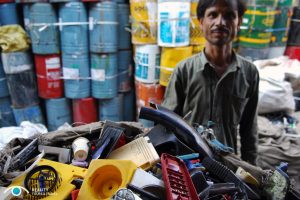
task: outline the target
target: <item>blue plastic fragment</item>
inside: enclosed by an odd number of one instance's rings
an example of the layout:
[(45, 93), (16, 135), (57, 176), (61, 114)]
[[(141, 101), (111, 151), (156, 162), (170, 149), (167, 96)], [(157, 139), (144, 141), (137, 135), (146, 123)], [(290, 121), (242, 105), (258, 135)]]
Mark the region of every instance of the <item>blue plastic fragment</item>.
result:
[(179, 158), (183, 160), (186, 160), (195, 159), (199, 157), (199, 153), (194, 153), (190, 154), (187, 154), (179, 156), (176, 156)]

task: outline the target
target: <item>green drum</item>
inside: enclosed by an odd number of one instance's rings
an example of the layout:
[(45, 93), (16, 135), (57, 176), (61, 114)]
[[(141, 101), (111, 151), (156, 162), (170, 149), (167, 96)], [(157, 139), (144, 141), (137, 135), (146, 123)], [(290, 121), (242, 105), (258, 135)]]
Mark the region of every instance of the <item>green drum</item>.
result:
[(247, 3), (248, 5), (255, 6), (268, 6), (277, 7), (278, 4), (278, 0), (248, 0)]
[(270, 32), (273, 27), (275, 18), (276, 10), (274, 7), (260, 6), (249, 6), (246, 8), (248, 8), (243, 18), (241, 29), (239, 36), (239, 41), (241, 46), (248, 47), (259, 48), (263, 48), (268, 47), (271, 40), (272, 33)]
[(278, 2), (278, 6), (281, 7), (292, 7), (294, 3), (294, 0), (279, 0)]
[(275, 16), (275, 20), (272, 33), (271, 46), (282, 46), (286, 44), (287, 40), (288, 32), (288, 28), (289, 26), (292, 13), (292, 12), (291, 8), (285, 7), (280, 7), (282, 8), (277, 8), (277, 13)]
[(240, 33), (239, 40), (239, 45), (243, 47), (258, 48), (264, 48), (269, 46), (271, 39), (272, 33), (270, 32), (254, 31), (246, 31), (242, 30)]
[(274, 22), (275, 18), (276, 10), (274, 7), (256, 6), (248, 6), (246, 11), (243, 17), (242, 23), (242, 27), (245, 27), (245, 29), (253, 29), (257, 30), (264, 31), (273, 27)]

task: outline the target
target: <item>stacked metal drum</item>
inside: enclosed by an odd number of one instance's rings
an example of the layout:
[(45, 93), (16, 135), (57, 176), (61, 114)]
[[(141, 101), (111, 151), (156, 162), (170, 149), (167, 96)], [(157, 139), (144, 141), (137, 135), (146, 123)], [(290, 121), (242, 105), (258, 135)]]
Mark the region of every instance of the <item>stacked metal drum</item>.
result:
[[(42, 116), (46, 116), (46, 123), (50, 132), (67, 123), (76, 126), (102, 120), (123, 121), (133, 121), (135, 113), (134, 101), (134, 91), (132, 75), (132, 57), (131, 38), (129, 30), (129, 5), (124, 1), (95, 1), (43, 0), (20, 0), (16, 4), (8, 3), (0, 7), (0, 19), (10, 20), (10, 22), (1, 21), (1, 25), (12, 24), (21, 24), (30, 38), (32, 47), (25, 52), (2, 52), (3, 67), (5, 74), (0, 69), (0, 89), (4, 90), (1, 94), (9, 96), (6, 81), (10, 88), (12, 101), (12, 113), (23, 114), (18, 120), (17, 125), (24, 120), (27, 112), (21, 109), (37, 106), (39, 102), (43, 103), (43, 109), (39, 109), (40, 113), (40, 120), (26, 118), (28, 121), (44, 123)], [(3, 103), (4, 111), (0, 114), (8, 112), (4, 109), (11, 108), (7, 103)], [(7, 17), (7, 13), (17, 15)], [(24, 13), (18, 17), (17, 13)], [(6, 9), (12, 4), (10, 10)], [(10, 82), (15, 82), (11, 87)], [(11, 22), (14, 18), (16, 22)]]
[[(17, 34), (24, 37), (24, 40), (28, 40), (25, 32), (20, 27), (21, 22), (20, 17), (18, 14), (17, 5), (12, 2), (1, 2), (0, 7), (0, 16), (1, 30), (3, 38), (7, 38), (1, 42), (6, 44), (6, 48), (2, 48), (1, 57), (3, 68), (3, 72), (1, 68), (1, 93), (2, 97), (1, 102), (1, 126), (9, 126), (20, 125), (22, 121), (29, 121), (37, 123), (44, 123), (44, 120), (40, 106), (37, 91), (37, 87), (32, 56), (29, 46), (18, 44), (18, 40), (10, 42), (12, 35)], [(5, 79), (7, 83), (9, 95), (7, 94), (5, 84)], [(12, 43), (12, 45), (8, 44)]]

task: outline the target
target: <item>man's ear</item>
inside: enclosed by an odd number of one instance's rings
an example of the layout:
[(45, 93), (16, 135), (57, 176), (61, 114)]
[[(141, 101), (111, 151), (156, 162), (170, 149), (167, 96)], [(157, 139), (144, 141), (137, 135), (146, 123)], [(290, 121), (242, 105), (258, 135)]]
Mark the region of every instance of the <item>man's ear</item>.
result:
[(200, 28), (203, 32), (203, 18), (199, 18), (201, 19), (198, 19)]

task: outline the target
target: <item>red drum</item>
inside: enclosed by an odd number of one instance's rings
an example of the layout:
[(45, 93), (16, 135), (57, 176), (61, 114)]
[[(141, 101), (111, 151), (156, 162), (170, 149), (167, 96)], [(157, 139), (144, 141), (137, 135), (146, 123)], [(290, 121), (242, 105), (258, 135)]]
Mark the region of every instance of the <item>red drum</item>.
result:
[(98, 121), (98, 117), (97, 110), (98, 110), (97, 103), (96, 99), (92, 98), (84, 98), (82, 99), (73, 99), (72, 108), (73, 106), (73, 118), (74, 126), (77, 126), (86, 124)]
[(300, 62), (300, 46), (287, 46), (285, 51), (285, 55), (289, 56), (290, 59), (298, 59)]
[(63, 81), (61, 78), (61, 65), (60, 56), (59, 54), (43, 55), (39, 55), (35, 54), (34, 57), (35, 61), (36, 71), (38, 86), (38, 93), (41, 98), (49, 99), (52, 98), (59, 98), (63, 97)]

